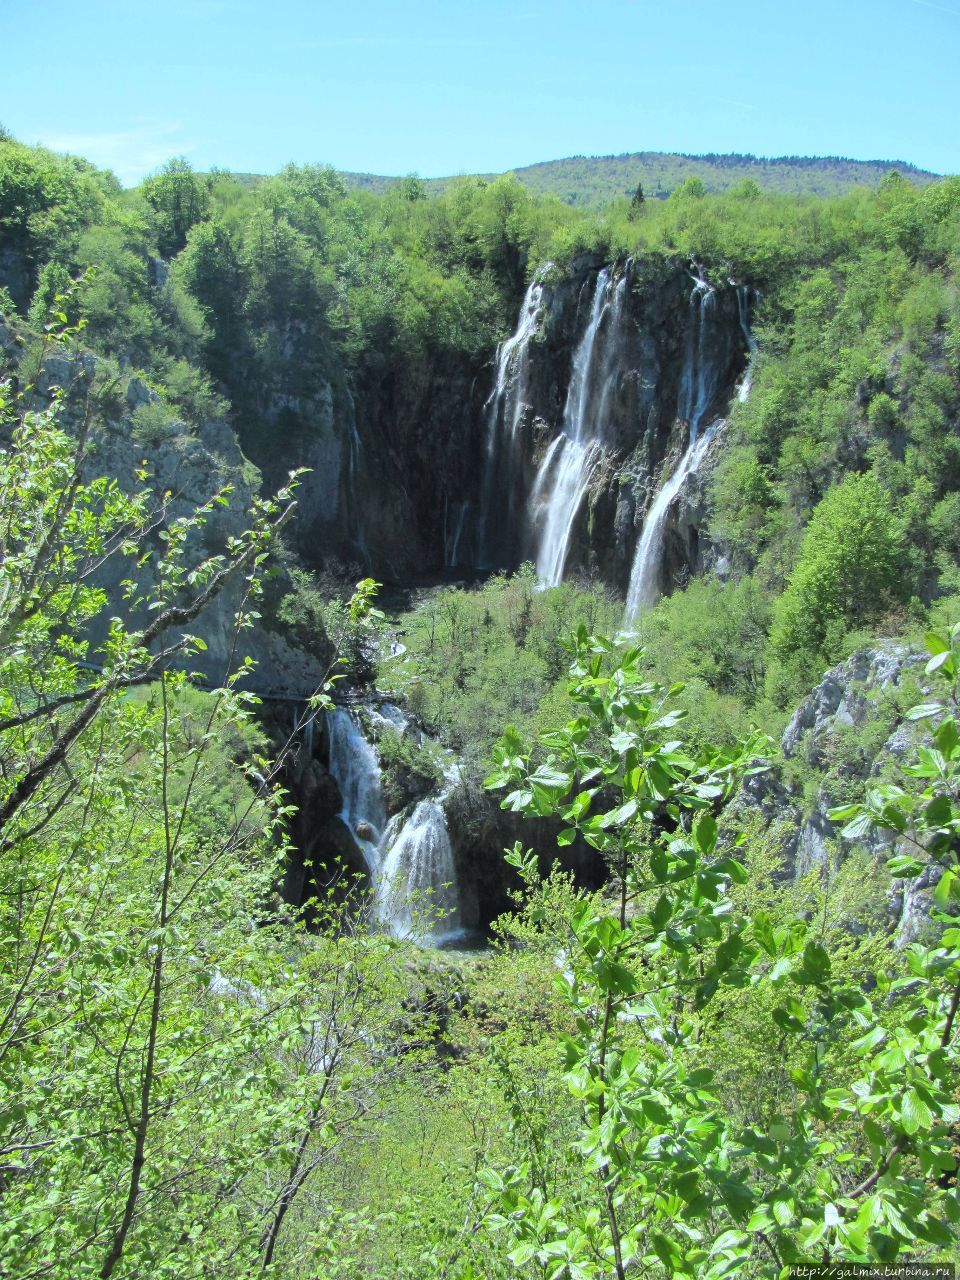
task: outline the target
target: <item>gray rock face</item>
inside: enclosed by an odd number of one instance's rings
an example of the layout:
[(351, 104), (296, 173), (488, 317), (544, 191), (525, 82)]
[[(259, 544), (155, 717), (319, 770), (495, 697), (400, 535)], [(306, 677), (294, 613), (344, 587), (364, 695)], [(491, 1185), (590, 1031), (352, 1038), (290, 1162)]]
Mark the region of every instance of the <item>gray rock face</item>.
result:
[[(184, 424), (171, 422), (169, 434), (148, 444), (137, 439), (129, 415), (140, 405), (157, 401), (157, 393), (135, 376), (129, 380), (123, 398), (124, 409), (119, 419), (95, 424), (88, 442), (83, 474), (88, 481), (105, 475), (116, 480), (129, 493), (144, 487), (137, 474), (146, 463), (148, 488), (158, 496), (169, 493), (166, 521), (190, 515), (227, 485), (233, 487), (228, 503), (214, 508), (188, 543), (187, 555), (196, 560), (221, 552), (229, 538), (239, 536), (247, 526), (249, 509), (255, 496), (257, 473), (245, 460), (232, 430), (224, 421), (205, 421), (194, 436)], [(242, 585), (232, 583), (200, 616), (190, 629), (205, 641), (207, 648), (190, 659), (190, 667), (216, 685), (248, 653), (257, 665), (250, 686), (258, 691), (298, 697), (314, 690), (324, 678), (324, 669), (314, 656), (294, 647), (281, 635), (262, 626), (241, 632), (238, 643), (234, 618), (241, 601)], [(90, 354), (64, 355), (56, 353), (47, 358), (37, 382), (37, 402), (43, 403), (54, 386), (69, 390), (67, 420), (97, 372), (97, 359)], [(131, 560), (113, 557), (99, 570), (98, 580), (112, 602), (123, 599), (121, 584), (131, 573)], [(94, 647), (105, 638), (107, 619), (99, 618), (90, 629)], [(141, 570), (141, 587), (148, 590), (154, 581), (149, 562)], [(148, 618), (134, 613), (133, 621), (146, 622)]]
[[(859, 726), (864, 723), (870, 708), (870, 693), (899, 686), (906, 672), (917, 669), (923, 662), (923, 656), (902, 646), (892, 645), (886, 648), (861, 651), (855, 654), (843, 664), (827, 672), (822, 681), (796, 710), (783, 735), (782, 746), (784, 757), (790, 760), (804, 749), (809, 763), (816, 763), (821, 754), (820, 748), (826, 736), (842, 728)], [(901, 738), (900, 754), (905, 748), (905, 739)]]
[[(857, 652), (850, 659), (826, 672), (821, 682), (798, 707), (782, 736), (783, 760), (800, 763), (822, 773), (812, 802), (785, 784), (778, 770), (747, 780), (735, 805), (741, 814), (758, 814), (763, 826), (776, 836), (788, 878), (799, 878), (827, 867), (845, 856), (849, 846), (827, 815), (831, 808), (863, 793), (871, 779), (898, 769), (915, 748), (924, 731), (892, 709), (885, 713), (890, 732), (877, 748), (868, 746), (877, 733), (863, 733), (883, 714), (876, 701), (896, 690), (908, 676), (921, 677), (925, 655), (904, 646), (893, 644)], [(890, 928), (900, 946), (908, 945), (922, 929), (930, 908), (930, 894), (940, 876), (938, 868), (929, 868), (916, 881), (888, 880), (887, 907)], [(894, 833), (874, 830), (862, 842), (880, 863), (900, 849)], [(878, 878), (888, 875), (878, 864)]]

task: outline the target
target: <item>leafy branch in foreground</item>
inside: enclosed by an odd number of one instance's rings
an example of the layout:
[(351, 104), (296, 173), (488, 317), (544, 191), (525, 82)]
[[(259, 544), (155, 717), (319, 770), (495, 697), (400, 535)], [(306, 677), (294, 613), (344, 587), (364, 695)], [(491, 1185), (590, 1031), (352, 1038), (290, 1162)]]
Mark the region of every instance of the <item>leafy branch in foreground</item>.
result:
[[(375, 1104), (378, 1079), (398, 1070), (398, 1055), (370, 1049), (374, 1038), (399, 1015), (400, 987), (391, 949), (352, 935), (353, 904), (314, 904), (324, 932), (313, 939), (280, 912), (275, 893), (285, 849), (285, 804), (240, 682), (252, 665), (239, 654), (244, 631), (255, 621), (261, 573), (294, 504), (289, 490), (254, 505), (248, 529), (202, 560), (194, 553), (206, 518), (226, 493), (175, 519), (167, 497), (125, 493), (111, 480), (86, 477), (89, 411), (74, 431), (77, 386), (45, 403), (32, 391), (16, 396), (6, 387), (0, 426), (0, 1092), (0, 1272), (21, 1277), (245, 1276), (278, 1274), (274, 1255), (306, 1185)], [(214, 600), (233, 623), (232, 656), (222, 687), (209, 695), (190, 688), (186, 668), (205, 642), (187, 630)], [(365, 582), (354, 606), (359, 627), (373, 591)], [(125, 577), (121, 597), (108, 598), (102, 582)], [(308, 702), (304, 716), (328, 701), (328, 683)]]
[[(580, 632), (568, 691), (583, 712), (563, 728), (541, 738), (547, 757), (538, 764), (511, 731), (504, 737), (489, 786), (508, 789), (504, 807), (564, 822), (558, 843), (571, 843), (577, 834), (605, 857), (613, 874), (613, 907), (583, 901), (569, 916), (556, 985), (569, 1010), (571, 1029), (561, 1043), (567, 1088), (579, 1111), (577, 1150), (587, 1176), (572, 1199), (545, 1185), (536, 1151), (515, 1165), (487, 1169), (482, 1177), (499, 1210), (487, 1223), (512, 1236), (512, 1263), (554, 1280), (646, 1273), (714, 1280), (738, 1273), (780, 1276), (795, 1264), (924, 1256), (953, 1242), (960, 1206), (945, 1173), (955, 1167), (951, 1131), (958, 1118), (954, 996), (960, 961), (949, 930), (940, 948), (910, 951), (910, 978), (837, 974), (812, 918), (798, 917), (781, 926), (764, 913), (740, 914), (729, 890), (749, 875), (720, 810), (745, 774), (758, 769), (756, 741), (737, 751), (693, 757), (672, 734), (681, 716), (665, 691), (645, 677), (640, 649), (617, 657), (609, 641)], [(715, 995), (731, 988), (748, 1000), (765, 989), (774, 996), (769, 1048), (790, 1054), (793, 1095), (763, 1129), (735, 1124), (698, 1052)], [(517, 848), (509, 858), (531, 884), (536, 878), (536, 861)], [(860, 1076), (835, 1083), (837, 1066), (852, 1059)], [(941, 766), (941, 759), (921, 753), (921, 769)]]

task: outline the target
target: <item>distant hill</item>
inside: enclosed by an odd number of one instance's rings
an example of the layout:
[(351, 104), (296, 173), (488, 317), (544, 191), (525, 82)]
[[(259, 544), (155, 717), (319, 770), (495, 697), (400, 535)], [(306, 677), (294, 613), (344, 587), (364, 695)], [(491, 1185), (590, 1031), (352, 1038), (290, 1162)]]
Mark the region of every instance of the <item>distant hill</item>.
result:
[[(750, 177), (762, 188), (783, 193), (825, 196), (837, 195), (857, 186), (876, 186), (891, 168), (899, 170), (904, 176), (921, 185), (935, 180), (939, 176), (898, 160), (859, 161), (840, 157), (805, 157), (789, 156), (766, 158), (743, 154), (692, 155), (652, 152), (643, 152), (609, 156), (576, 156), (532, 165), (512, 170), (534, 194), (553, 195), (574, 206), (598, 208), (616, 198), (633, 195), (639, 182), (648, 198), (666, 198), (674, 188), (691, 176), (700, 178), (708, 192), (721, 192)], [(400, 178), (345, 171), (342, 176), (349, 186), (381, 193), (399, 182)], [(424, 180), (429, 193), (438, 193), (451, 183), (452, 177)], [(498, 174), (477, 175), (490, 180)]]

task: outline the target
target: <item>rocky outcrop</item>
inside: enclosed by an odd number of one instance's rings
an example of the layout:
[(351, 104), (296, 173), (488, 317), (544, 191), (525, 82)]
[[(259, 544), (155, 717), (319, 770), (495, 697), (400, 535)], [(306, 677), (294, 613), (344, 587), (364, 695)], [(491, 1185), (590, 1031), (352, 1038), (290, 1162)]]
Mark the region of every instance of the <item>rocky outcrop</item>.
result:
[[(845, 662), (827, 671), (819, 685), (801, 702), (784, 731), (781, 744), (783, 764), (750, 779), (742, 789), (733, 812), (741, 817), (753, 814), (779, 847), (784, 875), (791, 880), (822, 871), (845, 857), (852, 846), (828, 816), (830, 808), (859, 799), (872, 782), (899, 777), (901, 768), (925, 733), (923, 727), (904, 718), (904, 712), (921, 697), (925, 655), (906, 646), (891, 644), (857, 652)], [(878, 882), (886, 894), (888, 923), (900, 946), (917, 937), (929, 912), (930, 892), (940, 876), (936, 868), (928, 868), (917, 881), (890, 880), (879, 863), (902, 849), (892, 832), (874, 831), (861, 841), (878, 861)]]
[[(85, 413), (89, 394), (94, 391), (97, 408), (90, 426), (83, 466), (84, 480), (110, 476), (127, 493), (146, 488), (156, 497), (157, 519), (141, 552), (161, 549), (160, 535), (170, 522), (191, 515), (223, 489), (230, 488), (228, 502), (213, 507), (187, 541), (186, 556), (196, 561), (219, 553), (248, 526), (250, 508), (260, 488), (260, 476), (244, 456), (229, 423), (211, 418), (192, 428), (164, 409), (156, 392), (136, 375), (104, 395), (100, 360), (89, 352), (53, 352), (47, 356), (36, 378), (33, 402), (38, 408), (47, 404), (55, 387), (67, 392), (63, 422), (69, 431)], [(257, 665), (247, 685), (255, 691), (300, 698), (316, 689), (325, 676), (325, 664), (319, 657), (295, 645), (282, 633), (264, 624), (237, 635), (233, 619), (241, 603), (242, 583), (229, 584), (189, 628), (202, 638), (207, 647), (190, 658), (190, 669), (216, 686), (248, 654)], [(115, 605), (125, 598), (122, 584), (131, 574), (131, 560), (113, 555), (98, 569), (97, 582)], [(110, 618), (101, 615), (89, 625), (93, 651), (105, 637)], [(149, 558), (137, 571), (140, 593), (148, 592), (156, 581)], [(157, 409), (156, 419), (146, 432), (136, 413), (144, 406)], [(0, 341), (15, 358), (15, 346), (7, 329), (0, 328)], [(133, 606), (128, 621), (143, 624), (149, 615)]]

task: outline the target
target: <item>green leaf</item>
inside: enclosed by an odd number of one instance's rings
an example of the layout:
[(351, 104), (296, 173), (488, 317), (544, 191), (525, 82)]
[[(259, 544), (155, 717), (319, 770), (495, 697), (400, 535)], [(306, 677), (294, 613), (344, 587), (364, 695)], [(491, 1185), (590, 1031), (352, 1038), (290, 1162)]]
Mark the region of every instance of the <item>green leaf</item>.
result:
[(906, 1132), (912, 1135), (920, 1129), (928, 1129), (932, 1126), (933, 1120), (932, 1113), (926, 1103), (912, 1087), (905, 1091), (901, 1104), (901, 1121)]
[(640, 1107), (646, 1117), (660, 1127), (669, 1127), (672, 1123), (672, 1117), (666, 1107), (654, 1097), (648, 1095), (640, 1099)]
[(951, 758), (956, 751), (960, 738), (955, 720), (950, 717), (942, 722), (934, 735), (937, 746), (943, 755), (947, 758)]
[(790, 1014), (784, 1008), (776, 1008), (771, 1015), (776, 1024), (784, 1030), (794, 1034), (801, 1034), (805, 1029), (804, 1023), (794, 1016)]
[(600, 828), (605, 829), (616, 826), (622, 826), (636, 814), (638, 806), (636, 800), (631, 799), (621, 806), (602, 815), (599, 820), (598, 824)]
[(860, 815), (843, 827), (840, 834), (845, 839), (849, 840), (856, 839), (869, 833), (875, 824), (875, 820), (872, 814), (868, 812), (862, 812)]
[(709, 812), (705, 812), (697, 819), (693, 829), (695, 843), (705, 857), (709, 857), (713, 852), (717, 837), (717, 822)]
[(948, 869), (941, 876), (934, 890), (934, 898), (938, 905), (946, 907), (954, 893), (957, 882), (955, 873)]
[(939, 653), (928, 661), (925, 668), (926, 674), (932, 674), (939, 670), (943, 669), (946, 674), (953, 674), (953, 667), (952, 656), (949, 650)]
[(942, 713), (943, 709), (943, 705), (936, 702), (932, 702), (917, 705), (907, 711), (905, 718), (911, 721), (931, 718)]
[(776, 1198), (772, 1204), (772, 1210), (775, 1221), (782, 1227), (786, 1227), (790, 1226), (794, 1218), (794, 1203), (792, 1197)]
[(654, 908), (649, 914), (649, 918), (656, 931), (661, 931), (673, 915), (673, 902), (668, 894), (662, 894), (658, 900)]

